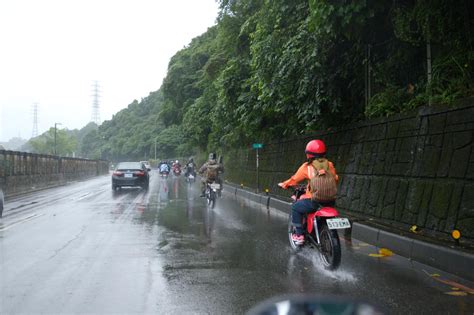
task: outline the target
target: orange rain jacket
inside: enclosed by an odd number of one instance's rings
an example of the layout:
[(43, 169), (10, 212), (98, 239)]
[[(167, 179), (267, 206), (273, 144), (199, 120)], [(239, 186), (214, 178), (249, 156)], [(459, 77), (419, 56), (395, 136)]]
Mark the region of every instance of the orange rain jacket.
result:
[[(312, 169), (309, 169), (309, 167), (313, 168), (312, 165), (305, 162), (299, 168), (295, 174), (289, 179), (283, 182), (278, 184), (281, 188), (286, 189), (289, 187), (297, 185), (300, 182), (306, 179), (307, 181), (307, 186), (306, 193), (299, 198), (302, 199), (307, 199), (312, 197), (309, 187), (311, 177), (309, 173), (313, 171)], [(329, 171), (333, 174), (335, 178), (337, 183), (339, 178), (336, 172), (336, 170), (332, 162), (328, 161)]]

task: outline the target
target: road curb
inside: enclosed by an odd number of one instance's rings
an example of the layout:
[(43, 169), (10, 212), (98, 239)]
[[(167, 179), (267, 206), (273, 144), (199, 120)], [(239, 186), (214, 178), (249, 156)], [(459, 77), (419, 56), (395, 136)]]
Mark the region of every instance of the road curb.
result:
[[(453, 274), (474, 282), (474, 255), (444, 246), (422, 241), (364, 224), (361, 222), (351, 222), (352, 226), (351, 231), (351, 237), (378, 247), (388, 248), (396, 254)], [(241, 187), (227, 183), (225, 189), (237, 197), (244, 198), (261, 205), (269, 209), (274, 209), (289, 214), (291, 207), (291, 203), (266, 194), (258, 194)]]

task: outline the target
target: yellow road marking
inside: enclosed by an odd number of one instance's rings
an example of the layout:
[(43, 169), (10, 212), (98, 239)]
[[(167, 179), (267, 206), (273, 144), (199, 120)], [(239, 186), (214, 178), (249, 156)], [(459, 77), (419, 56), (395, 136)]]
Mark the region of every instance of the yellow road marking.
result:
[(454, 291), (450, 292), (445, 292), (445, 294), (453, 296), (467, 296), (467, 293), (466, 292), (458, 291)]

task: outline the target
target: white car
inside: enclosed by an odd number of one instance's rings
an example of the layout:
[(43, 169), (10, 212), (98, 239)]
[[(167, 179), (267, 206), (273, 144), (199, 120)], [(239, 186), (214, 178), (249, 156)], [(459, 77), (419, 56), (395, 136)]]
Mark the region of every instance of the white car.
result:
[(140, 161), (140, 163), (144, 164), (148, 171), (151, 171), (151, 166), (148, 161)]

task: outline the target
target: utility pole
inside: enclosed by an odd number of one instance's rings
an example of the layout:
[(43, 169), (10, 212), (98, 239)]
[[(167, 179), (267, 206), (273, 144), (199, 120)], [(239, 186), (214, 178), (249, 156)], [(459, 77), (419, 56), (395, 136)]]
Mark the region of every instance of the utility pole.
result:
[(61, 125), (61, 123), (55, 123), (54, 126), (54, 155), (57, 155), (57, 125)]
[(34, 103), (33, 108), (33, 125), (32, 138), (34, 138), (38, 136), (38, 103)]
[(98, 125), (100, 125), (100, 119), (99, 102), (100, 94), (99, 85), (98, 81), (94, 81), (93, 85), (92, 86), (92, 98), (93, 96), (92, 112), (91, 121), (97, 124)]

